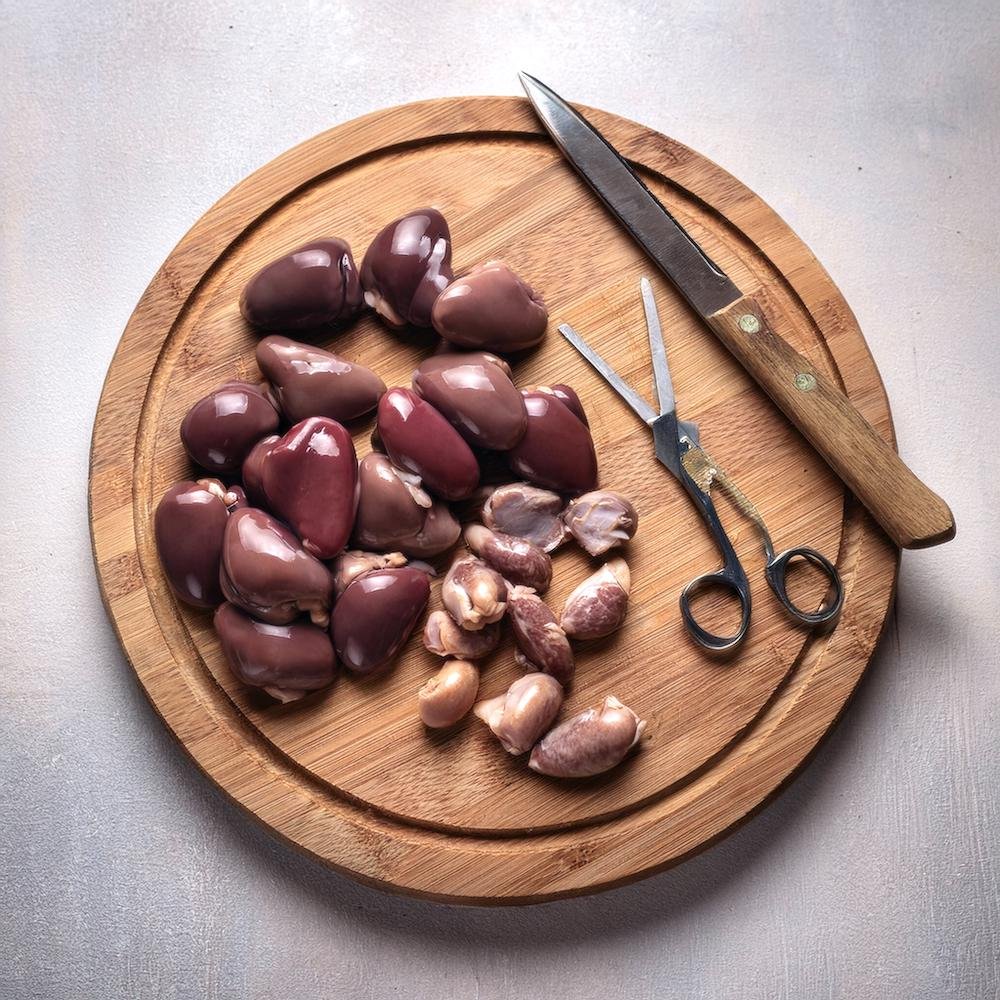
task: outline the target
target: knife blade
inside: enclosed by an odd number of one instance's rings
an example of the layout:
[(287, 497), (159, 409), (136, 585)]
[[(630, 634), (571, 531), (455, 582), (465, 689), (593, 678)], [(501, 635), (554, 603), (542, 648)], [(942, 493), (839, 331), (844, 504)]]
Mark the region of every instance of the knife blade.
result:
[(633, 237), (672, 281), (698, 313), (707, 317), (739, 299), (742, 293), (673, 217), (623, 158), (592, 125), (541, 82), (525, 73), (520, 73), (520, 79), (538, 115), (563, 154)]
[(939, 544), (955, 536), (955, 523), (948, 505), (920, 480), (837, 387), (774, 331), (760, 297), (742, 292), (688, 234), (601, 133), (546, 85), (526, 73), (520, 73), (522, 85), (540, 121), (568, 161), (675, 286), (741, 364), (865, 506), (898, 546), (916, 548)]

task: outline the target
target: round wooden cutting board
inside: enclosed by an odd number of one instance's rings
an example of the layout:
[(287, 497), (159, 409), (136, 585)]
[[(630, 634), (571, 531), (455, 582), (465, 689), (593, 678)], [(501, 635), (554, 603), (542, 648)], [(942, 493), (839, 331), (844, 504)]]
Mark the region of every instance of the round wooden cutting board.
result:
[[(286, 153), (234, 188), (192, 228), (160, 269), (132, 315), (108, 374), (94, 428), (90, 493), (94, 553), (105, 602), (126, 652), (155, 708), (204, 772), (250, 813), (296, 846), (342, 871), (378, 886), (444, 900), (487, 903), (527, 902), (592, 891), (660, 870), (715, 840), (756, 810), (797, 770), (836, 720), (872, 655), (892, 599), (899, 553), (595, 200), (542, 133), (526, 101), (512, 97), (429, 101), (380, 112), (333, 129)], [(330, 691), (291, 706), (266, 705), (229, 673), (207, 616), (175, 602), (159, 567), (150, 525), (158, 497), (175, 481), (195, 476), (177, 437), (182, 416), (194, 401), (226, 378), (256, 378), (253, 335), (238, 313), (239, 292), (258, 267), (309, 239), (333, 234), (349, 240), (359, 261), (372, 237), (389, 219), (429, 203), (441, 208), (451, 225), (456, 274), (488, 258), (504, 258), (546, 298), (552, 324), (542, 348), (513, 362), (519, 385), (564, 381), (576, 386), (589, 413), (604, 485), (631, 496), (640, 514), (639, 532), (626, 551), (634, 582), (628, 621), (614, 638), (578, 648), (577, 675), (563, 717), (614, 694), (649, 721), (640, 751), (609, 775), (576, 783), (544, 779), (504, 752), (482, 724), (470, 717), (451, 731), (430, 734), (416, 718), (415, 691), (438, 666), (415, 635), (390, 674), (374, 681), (341, 676)], [(752, 581), (754, 605), (752, 632), (737, 656), (719, 661), (692, 644), (681, 625), (677, 602), (683, 583), (720, 562), (711, 540), (679, 486), (655, 460), (647, 431), (554, 331), (568, 320), (645, 393), (653, 395), (637, 279), (653, 277), (682, 417), (699, 421), (704, 445), (757, 503), (779, 548), (805, 542), (836, 558), (847, 590), (844, 612), (834, 631), (815, 635), (792, 626), (765, 585), (759, 540), (752, 526), (721, 501), (724, 519)], [(891, 419), (880, 377), (850, 310), (812, 254), (759, 198), (718, 167), (672, 140), (627, 120), (588, 108), (587, 115), (642, 172), (647, 183), (742, 289), (764, 295), (778, 332), (838, 381), (871, 423), (891, 441)], [(376, 369), (388, 385), (405, 384), (434, 337), (393, 335), (369, 315), (322, 344)], [(596, 566), (573, 545), (557, 553), (550, 603), (555, 607)], [(518, 674), (508, 641), (482, 669), (481, 696), (500, 694)], [(370, 422), (355, 427), (359, 456), (369, 451)], [(817, 582), (803, 577), (795, 585), (804, 597)]]

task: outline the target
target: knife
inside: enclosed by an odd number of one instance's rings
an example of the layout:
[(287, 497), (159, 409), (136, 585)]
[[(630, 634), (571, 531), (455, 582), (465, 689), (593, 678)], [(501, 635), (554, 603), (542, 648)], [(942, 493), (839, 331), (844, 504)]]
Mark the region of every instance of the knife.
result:
[(742, 292), (662, 205), (625, 160), (591, 124), (543, 83), (523, 72), (519, 77), (535, 111), (560, 151), (741, 364), (864, 505), (897, 545), (911, 549), (941, 544), (955, 536), (955, 522), (947, 504), (915, 476), (898, 455), (839, 390), (802, 355), (775, 333), (758, 298)]

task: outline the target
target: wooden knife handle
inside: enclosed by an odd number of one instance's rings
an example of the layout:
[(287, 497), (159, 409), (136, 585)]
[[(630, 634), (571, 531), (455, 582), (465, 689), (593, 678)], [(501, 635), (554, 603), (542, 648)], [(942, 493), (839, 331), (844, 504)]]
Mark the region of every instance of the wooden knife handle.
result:
[(947, 504), (916, 477), (895, 452), (845, 396), (804, 357), (773, 331), (758, 301), (748, 294), (707, 319), (717, 336), (865, 506), (895, 542), (905, 548), (919, 548), (943, 543), (955, 536), (955, 522)]

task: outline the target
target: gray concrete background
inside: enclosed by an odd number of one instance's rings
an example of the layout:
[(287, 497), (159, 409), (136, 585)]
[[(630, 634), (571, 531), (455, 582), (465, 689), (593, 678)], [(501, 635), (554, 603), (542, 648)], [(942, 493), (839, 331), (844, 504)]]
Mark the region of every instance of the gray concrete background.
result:
[[(0, 0), (0, 395), (3, 468), (0, 480), (0, 997), (328, 997), (995, 998), (998, 988), (998, 778), (998, 406), (996, 329), (1000, 23), (995, 2), (655, 3), (263, 3)], [(364, 112), (426, 96), (516, 92), (516, 69), (527, 68), (568, 96), (644, 121), (713, 157), (772, 203), (823, 260), (856, 312), (887, 382), (903, 455), (953, 504), (960, 535), (947, 547), (904, 556), (896, 617), (849, 714), (803, 776), (771, 807), (725, 842), (672, 872), (603, 896), (524, 909), (479, 912), (393, 898), (358, 886), (296, 856), (244, 818), (191, 767), (143, 699), (104, 616), (92, 571), (86, 517), (87, 444), (103, 376), (129, 313), (158, 265), (194, 220), (236, 181), (294, 143)]]

